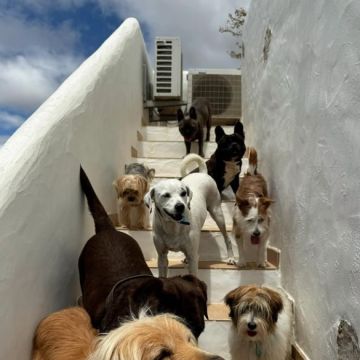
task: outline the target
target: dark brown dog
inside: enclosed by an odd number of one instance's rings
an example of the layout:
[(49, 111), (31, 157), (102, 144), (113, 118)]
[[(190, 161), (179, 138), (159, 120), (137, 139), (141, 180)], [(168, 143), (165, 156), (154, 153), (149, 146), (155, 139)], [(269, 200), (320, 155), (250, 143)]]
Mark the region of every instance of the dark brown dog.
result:
[(132, 237), (126, 234), (115, 230), (105, 210), (96, 195), (85, 173), (81, 167), (80, 172), (81, 186), (87, 198), (90, 211), (94, 219), (96, 234), (88, 240), (79, 258), (79, 272), (84, 306), (90, 315), (94, 327), (103, 332), (107, 332), (117, 327), (121, 321), (128, 319), (133, 314), (137, 316), (140, 309), (146, 306), (153, 314), (167, 312), (172, 312), (183, 319), (197, 338), (204, 329), (204, 316), (207, 317), (207, 303), (206, 284), (192, 275), (180, 276), (166, 279), (154, 277), (146, 263), (140, 247)]
[(210, 104), (208, 100), (204, 98), (199, 98), (194, 100), (189, 110), (188, 114), (184, 115), (184, 114), (180, 108), (177, 112), (177, 116), (179, 128), (180, 133), (184, 138), (186, 149), (186, 154), (190, 153), (191, 146), (191, 142), (198, 140), (199, 146), (199, 155), (204, 157), (203, 147), (204, 135), (204, 125), (207, 129), (206, 136), (206, 141), (209, 141), (210, 137), (211, 121), (211, 113)]

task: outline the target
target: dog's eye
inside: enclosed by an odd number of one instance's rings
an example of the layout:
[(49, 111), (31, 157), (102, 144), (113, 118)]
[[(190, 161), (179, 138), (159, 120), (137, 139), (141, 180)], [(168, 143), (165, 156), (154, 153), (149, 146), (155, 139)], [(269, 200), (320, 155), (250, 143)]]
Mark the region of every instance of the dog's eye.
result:
[(265, 220), (263, 218), (259, 218), (258, 221), (258, 223), (261, 223)]
[(170, 198), (170, 193), (165, 193), (161, 195), (163, 196), (161, 197), (166, 198)]
[(182, 191), (180, 194), (181, 197), (185, 197), (187, 195), (186, 191)]
[(172, 354), (172, 352), (168, 349), (162, 349), (159, 355), (158, 355), (153, 359), (156, 360), (162, 360), (171, 356)]
[(251, 219), (253, 218), (245, 220), (249, 223), (253, 223), (255, 219)]

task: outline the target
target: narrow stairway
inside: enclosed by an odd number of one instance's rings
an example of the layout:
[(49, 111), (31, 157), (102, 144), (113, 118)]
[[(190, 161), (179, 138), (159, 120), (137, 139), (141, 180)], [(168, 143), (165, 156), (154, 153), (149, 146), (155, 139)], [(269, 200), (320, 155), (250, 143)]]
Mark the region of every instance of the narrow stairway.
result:
[[(273, 247), (268, 247), (268, 263), (266, 269), (258, 269), (255, 265), (240, 269), (236, 266), (226, 264), (226, 248), (222, 237), (215, 223), (208, 215), (202, 230), (199, 253), (200, 257), (199, 268), (199, 278), (207, 283), (208, 289), (208, 307), (209, 319), (206, 323), (205, 332), (200, 336), (199, 345), (204, 349), (220, 355), (226, 359), (230, 359), (227, 337), (230, 326), (227, 307), (223, 303), (224, 296), (231, 290), (241, 285), (252, 284), (265, 284), (276, 287), (281, 286), (281, 279), (279, 267), (280, 261), (280, 251)], [(177, 127), (173, 125), (167, 126), (150, 126), (142, 127), (138, 132), (138, 144), (132, 150), (133, 157), (132, 161), (142, 163), (155, 169), (156, 173), (153, 184), (167, 178), (176, 178), (180, 176), (179, 165), (185, 153), (185, 145)], [(153, 243), (151, 230), (146, 231), (132, 230), (122, 230), (131, 235), (137, 240), (154, 275), (158, 276), (157, 261), (157, 254)], [(231, 232), (232, 224), (232, 213), (234, 205), (234, 195), (230, 187), (222, 194), (222, 204), (228, 232)], [(169, 276), (187, 273), (182, 262), (183, 254), (169, 252)], [(214, 137), (214, 127), (212, 129), (210, 142), (204, 144), (205, 157), (209, 158), (216, 148)], [(233, 126), (223, 126), (227, 134), (233, 133)], [(232, 239), (234, 254), (238, 255), (236, 242)], [(244, 157), (242, 173), (247, 169), (247, 159)], [(197, 144), (192, 143), (192, 152), (197, 152)]]

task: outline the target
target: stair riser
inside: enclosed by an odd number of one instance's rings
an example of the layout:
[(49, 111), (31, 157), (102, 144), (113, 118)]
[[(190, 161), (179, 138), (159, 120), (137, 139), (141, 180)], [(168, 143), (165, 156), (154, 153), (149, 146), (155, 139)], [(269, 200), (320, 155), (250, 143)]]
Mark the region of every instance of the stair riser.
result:
[[(181, 177), (180, 170), (181, 159), (158, 159), (142, 158), (138, 157), (133, 159), (134, 162), (143, 163), (149, 167), (155, 169), (156, 177)], [(248, 165), (248, 158), (243, 158), (242, 162), (241, 177), (246, 172)], [(198, 166), (195, 164), (189, 164), (188, 170), (190, 171)]]
[[(176, 125), (172, 126), (163, 127), (151, 126), (143, 127), (139, 132), (139, 140), (152, 141), (183, 141), (183, 138), (180, 133), (177, 126)], [(226, 134), (233, 134), (234, 126), (222, 126)], [(212, 127), (210, 134), (210, 141), (215, 142), (215, 127)]]
[(229, 351), (228, 342), (228, 336), (230, 329), (231, 325), (231, 321), (206, 321), (205, 328), (204, 332), (200, 335), (199, 340), (199, 347), (202, 349), (222, 357), (226, 360), (230, 360), (231, 358)]
[[(167, 158), (182, 159), (185, 154), (186, 154), (186, 150), (184, 142), (156, 142), (142, 141), (138, 143), (137, 148), (137, 156), (143, 158)], [(210, 142), (204, 142), (204, 154), (206, 159), (210, 158), (211, 155), (215, 152), (216, 148), (216, 143)], [(198, 142), (193, 142), (191, 146), (191, 152), (198, 154)]]
[[(278, 271), (241, 270), (203, 269), (198, 269), (198, 277), (207, 284), (208, 302), (211, 303), (222, 303), (225, 296), (228, 292), (242, 285), (252, 284), (256, 284), (260, 285), (265, 284), (276, 287), (280, 286), (280, 275)], [(171, 268), (168, 273), (168, 277), (179, 275), (183, 275), (188, 273), (187, 269), (175, 269)], [(155, 276), (158, 276), (158, 269), (150, 269)]]

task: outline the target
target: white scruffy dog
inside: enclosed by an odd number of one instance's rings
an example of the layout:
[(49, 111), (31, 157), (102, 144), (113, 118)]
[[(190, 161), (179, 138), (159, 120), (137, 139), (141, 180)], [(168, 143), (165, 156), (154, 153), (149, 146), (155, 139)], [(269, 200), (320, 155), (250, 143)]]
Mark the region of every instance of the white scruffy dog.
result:
[(232, 323), (231, 329), (229, 335), (229, 343), (232, 360), (290, 360), (291, 356), (292, 326), (292, 310), (290, 300), (278, 289), (274, 289), (263, 286), (247, 285), (235, 289), (228, 293), (225, 298), (225, 303), (229, 306)]
[(145, 197), (145, 203), (150, 207), (153, 200), (155, 207), (155, 212), (153, 218), (153, 237), (158, 256), (159, 277), (167, 277), (168, 262), (167, 255), (169, 251), (181, 251), (185, 254), (189, 269), (190, 274), (197, 275), (199, 257), (198, 253), (201, 230), (206, 218), (208, 211), (218, 226), (224, 238), (226, 244), (228, 255), (228, 263), (235, 264), (231, 242), (226, 231), (225, 222), (221, 206), (221, 198), (215, 182), (207, 173), (206, 165), (203, 159), (199, 156), (195, 154), (190, 154), (183, 159), (181, 166), (181, 172), (183, 176), (186, 168), (190, 162), (196, 162), (199, 166), (200, 173), (191, 173), (181, 180), (174, 179), (164, 180), (152, 187)]

